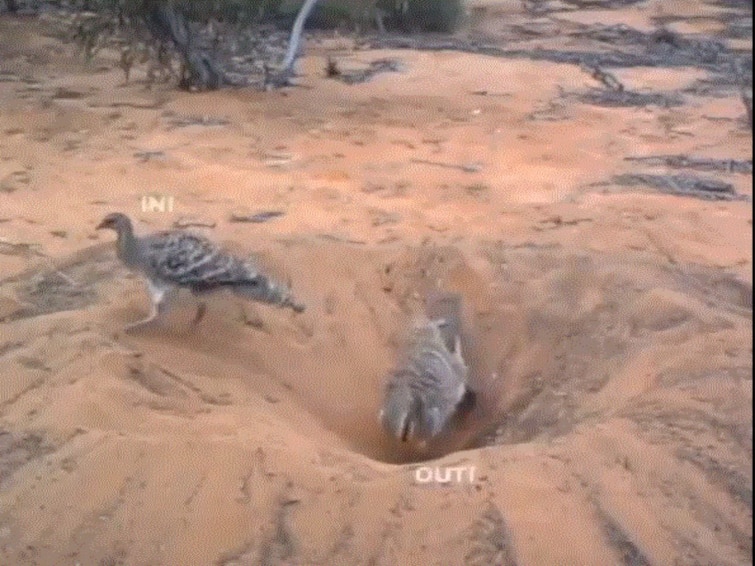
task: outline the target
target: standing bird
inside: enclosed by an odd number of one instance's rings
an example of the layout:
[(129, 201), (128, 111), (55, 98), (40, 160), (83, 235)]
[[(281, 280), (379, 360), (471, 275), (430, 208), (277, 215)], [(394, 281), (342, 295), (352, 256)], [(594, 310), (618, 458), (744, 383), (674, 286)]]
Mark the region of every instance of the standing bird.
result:
[(455, 334), (451, 350), (444, 339), (441, 329), (448, 324), (444, 319), (427, 320), (423, 319), (415, 323), (411, 339), (403, 360), (391, 373), (386, 386), (384, 403), (379, 415), (379, 419), (384, 429), (394, 437), (404, 442), (412, 441), (426, 447), (428, 441), (442, 432), (464, 399), (473, 393), (467, 387), (468, 368), (462, 356), (460, 334)]
[[(151, 301), (151, 311), (148, 317), (127, 326), (125, 330), (131, 330), (151, 322), (167, 310), (168, 298), (182, 288), (187, 288), (197, 297), (225, 289), (229, 289), (236, 295), (247, 299), (290, 308), (296, 312), (304, 312), (305, 306), (295, 301), (289, 287), (275, 281), (263, 273), (251, 262), (242, 260), (224, 251), (205, 237), (186, 231), (165, 231), (141, 237), (135, 236), (131, 219), (122, 213), (111, 213), (104, 217), (95, 229), (113, 229), (117, 235), (117, 257), (130, 269), (146, 278)], [(204, 302), (199, 302), (193, 324), (197, 324), (204, 316), (207, 307)]]

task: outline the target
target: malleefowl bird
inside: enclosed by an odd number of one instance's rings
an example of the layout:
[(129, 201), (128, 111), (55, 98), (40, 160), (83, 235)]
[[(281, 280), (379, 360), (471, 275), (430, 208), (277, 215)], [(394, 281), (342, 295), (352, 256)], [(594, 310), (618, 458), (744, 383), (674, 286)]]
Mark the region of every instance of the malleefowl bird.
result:
[(441, 329), (450, 323), (443, 319), (419, 319), (415, 322), (411, 338), (402, 359), (390, 374), (386, 385), (383, 405), (378, 418), (385, 431), (402, 442), (411, 442), (426, 447), (428, 442), (443, 431), (464, 400), (474, 393), (467, 386), (468, 367), (461, 352), (461, 336), (457, 333), (453, 338), (453, 348), (449, 348)]
[[(128, 331), (150, 323), (167, 310), (169, 298), (182, 288), (188, 289), (197, 297), (226, 289), (243, 298), (290, 309), (298, 313), (305, 311), (305, 305), (296, 301), (289, 286), (281, 283), (266, 275), (250, 260), (243, 260), (225, 251), (205, 237), (185, 230), (164, 231), (143, 236), (136, 236), (130, 218), (123, 213), (111, 213), (104, 217), (95, 229), (111, 229), (117, 233), (116, 249), (118, 258), (131, 270), (143, 276), (146, 280), (151, 301), (151, 311), (147, 317), (127, 326)], [(206, 305), (200, 300), (193, 323), (198, 324), (205, 315)]]

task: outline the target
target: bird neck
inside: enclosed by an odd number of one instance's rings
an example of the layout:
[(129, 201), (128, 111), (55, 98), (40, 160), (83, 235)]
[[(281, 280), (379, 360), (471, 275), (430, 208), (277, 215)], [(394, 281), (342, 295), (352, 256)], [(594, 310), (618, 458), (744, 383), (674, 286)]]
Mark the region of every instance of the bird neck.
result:
[(137, 253), (137, 242), (131, 225), (127, 225), (125, 226), (119, 227), (117, 234), (117, 255), (125, 264), (129, 265), (133, 264), (136, 259)]

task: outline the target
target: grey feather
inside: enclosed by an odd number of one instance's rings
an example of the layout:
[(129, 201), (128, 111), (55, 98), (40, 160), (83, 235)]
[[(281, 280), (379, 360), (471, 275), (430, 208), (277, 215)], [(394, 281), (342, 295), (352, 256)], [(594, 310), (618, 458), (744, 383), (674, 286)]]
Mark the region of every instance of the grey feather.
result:
[(196, 295), (202, 295), (226, 289), (243, 298), (288, 308), (301, 313), (306, 307), (296, 301), (288, 285), (275, 281), (250, 260), (243, 260), (223, 250), (206, 237), (187, 231), (165, 231), (141, 237), (135, 236), (131, 219), (120, 213), (113, 213), (105, 217), (98, 227), (116, 230), (118, 257), (132, 270), (140, 273), (149, 281), (153, 302), (160, 303), (166, 292), (179, 288), (186, 288)]
[(453, 349), (449, 349), (440, 328), (448, 324), (444, 319), (431, 320), (421, 320), (416, 323), (403, 359), (391, 373), (386, 386), (384, 402), (380, 415), (381, 424), (388, 433), (400, 440), (426, 442), (443, 431), (467, 392), (467, 378), (468, 370), (461, 351), (460, 337), (456, 335)]

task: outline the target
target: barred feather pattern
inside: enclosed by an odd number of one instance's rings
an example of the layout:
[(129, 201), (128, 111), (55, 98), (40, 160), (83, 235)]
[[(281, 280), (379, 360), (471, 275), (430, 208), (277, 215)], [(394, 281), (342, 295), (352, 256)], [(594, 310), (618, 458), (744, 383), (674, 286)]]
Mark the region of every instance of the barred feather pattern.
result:
[(386, 386), (384, 403), (380, 416), (381, 423), (388, 433), (403, 441), (413, 440), (424, 443), (442, 432), (455, 412), (465, 393), (468, 370), (460, 350), (460, 338), (456, 337), (454, 350), (450, 350), (444, 340), (440, 329), (444, 324), (443, 320), (416, 322), (403, 360), (391, 374)]
[(154, 280), (170, 285), (188, 288), (196, 294), (202, 294), (229, 287), (236, 295), (253, 300), (299, 310), (303, 310), (295, 300), (289, 286), (279, 282), (266, 275), (250, 260), (243, 260), (223, 250), (206, 238), (190, 232), (170, 232), (157, 233), (138, 240), (137, 256), (147, 276)]

